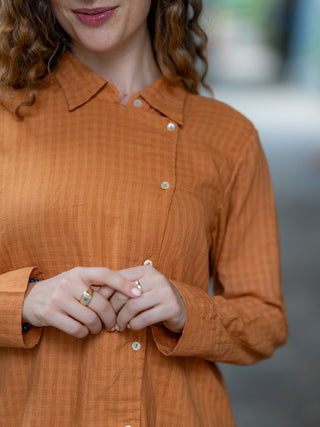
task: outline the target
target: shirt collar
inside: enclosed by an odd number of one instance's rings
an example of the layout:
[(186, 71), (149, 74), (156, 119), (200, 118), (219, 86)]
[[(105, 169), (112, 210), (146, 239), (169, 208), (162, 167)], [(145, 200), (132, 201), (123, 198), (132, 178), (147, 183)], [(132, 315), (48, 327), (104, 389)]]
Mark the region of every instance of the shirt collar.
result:
[[(55, 77), (63, 92), (70, 112), (90, 101), (98, 92), (107, 86), (113, 93), (116, 89), (102, 77), (96, 74), (76, 59), (72, 54), (68, 52), (61, 58), (57, 67), (54, 72)], [(142, 97), (151, 107), (180, 125), (183, 125), (183, 117), (186, 92), (182, 86), (174, 86), (169, 83), (165, 77), (162, 76), (153, 83), (135, 95), (135, 97)]]
[(77, 60), (72, 54), (68, 52), (60, 59), (57, 67), (54, 73), (55, 77), (63, 92), (68, 106), (69, 111), (72, 111), (86, 103), (98, 93), (101, 89), (107, 85), (107, 81), (100, 76), (94, 73), (84, 65)]
[(183, 125), (183, 120), (185, 100), (187, 92), (182, 86), (175, 86), (171, 85), (165, 77), (162, 76), (149, 86), (140, 92), (140, 96), (153, 108), (169, 118), (173, 120), (180, 125)]

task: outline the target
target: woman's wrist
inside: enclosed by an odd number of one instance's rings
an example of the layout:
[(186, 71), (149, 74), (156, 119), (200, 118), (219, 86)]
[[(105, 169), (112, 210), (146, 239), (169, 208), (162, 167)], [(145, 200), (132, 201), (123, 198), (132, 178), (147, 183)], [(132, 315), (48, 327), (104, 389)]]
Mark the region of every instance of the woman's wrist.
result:
[[(30, 278), (28, 282), (28, 289), (27, 287), (26, 296), (29, 293), (33, 285), (39, 281), (39, 279), (35, 278)], [(26, 332), (33, 326), (30, 323), (26, 322), (23, 321), (23, 318), (22, 320), (22, 332)]]

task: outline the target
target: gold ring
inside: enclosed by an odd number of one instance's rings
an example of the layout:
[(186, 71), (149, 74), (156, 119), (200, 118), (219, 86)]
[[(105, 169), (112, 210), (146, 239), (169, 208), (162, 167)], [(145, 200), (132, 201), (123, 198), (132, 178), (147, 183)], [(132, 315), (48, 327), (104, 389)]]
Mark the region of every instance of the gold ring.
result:
[(141, 284), (139, 280), (135, 280), (137, 281), (134, 281), (134, 283), (140, 291), (142, 295), (143, 292), (143, 289)]
[(93, 296), (94, 291), (90, 287), (85, 291), (84, 291), (79, 301), (80, 301), (81, 304), (85, 306), (88, 306)]

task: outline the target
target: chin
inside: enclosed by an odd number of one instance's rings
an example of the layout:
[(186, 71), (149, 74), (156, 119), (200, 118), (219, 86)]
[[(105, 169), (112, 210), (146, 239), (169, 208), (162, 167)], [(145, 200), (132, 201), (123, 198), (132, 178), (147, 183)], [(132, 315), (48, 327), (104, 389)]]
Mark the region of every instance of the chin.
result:
[(106, 53), (113, 50), (114, 47), (113, 44), (109, 43), (93, 42), (91, 39), (91, 43), (82, 43), (78, 41), (75, 46), (77, 51), (83, 51), (95, 53)]

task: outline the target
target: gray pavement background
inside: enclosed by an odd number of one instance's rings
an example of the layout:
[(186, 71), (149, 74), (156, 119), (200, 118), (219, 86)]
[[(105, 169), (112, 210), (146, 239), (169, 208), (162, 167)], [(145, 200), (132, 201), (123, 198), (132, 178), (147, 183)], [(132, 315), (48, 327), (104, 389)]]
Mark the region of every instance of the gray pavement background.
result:
[(248, 367), (221, 365), (222, 370), (231, 396), (231, 403), (238, 427), (320, 427), (320, 421), (320, 233), (320, 94), (301, 88), (290, 86), (242, 87), (217, 87), (213, 85), (215, 97), (233, 106), (250, 118), (258, 129), (271, 171), (278, 211), (280, 232), (283, 285), (289, 320), (290, 336), (287, 344), (276, 351), (272, 358)]

